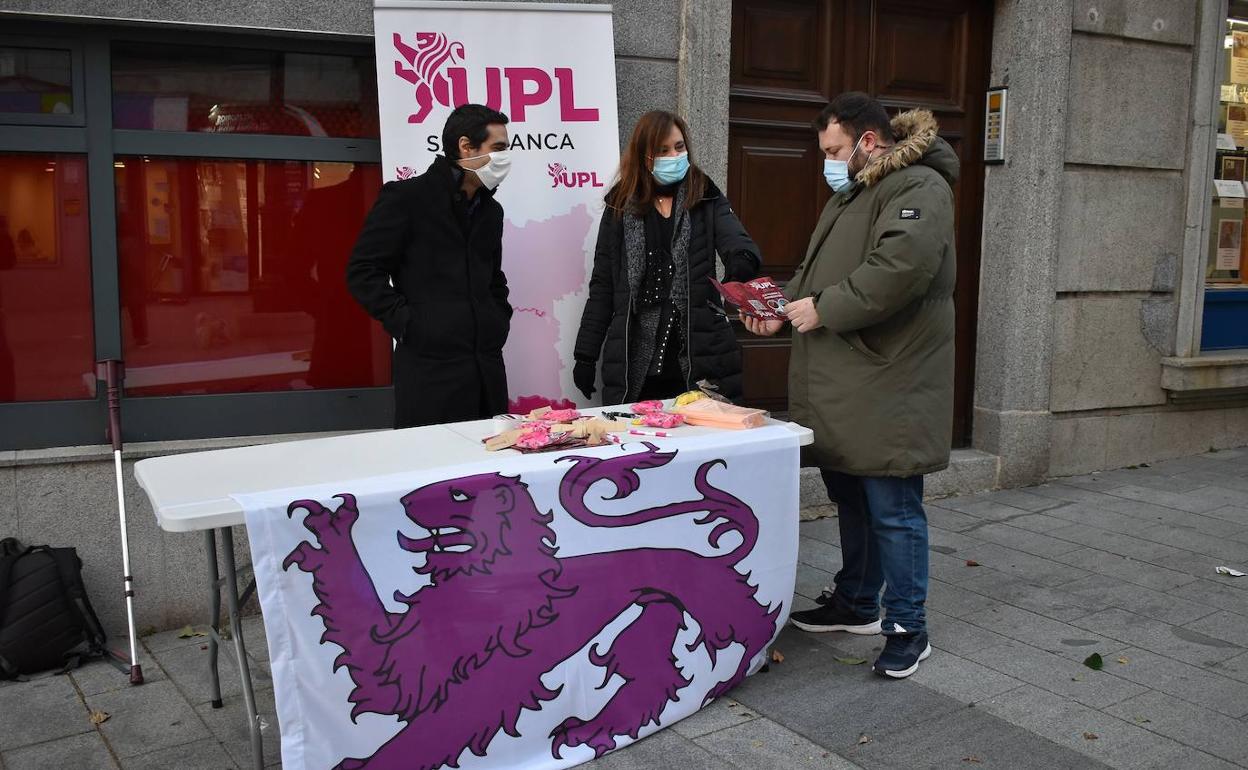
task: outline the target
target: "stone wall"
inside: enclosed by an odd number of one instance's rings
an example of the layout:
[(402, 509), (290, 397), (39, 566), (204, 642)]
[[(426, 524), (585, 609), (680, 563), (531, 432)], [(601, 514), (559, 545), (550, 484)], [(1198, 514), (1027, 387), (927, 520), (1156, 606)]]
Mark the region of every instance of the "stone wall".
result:
[(987, 171), (974, 446), (1001, 457), (1002, 487), (1036, 481), (1049, 474), (1076, 474), (1248, 443), (1248, 410), (1231, 405), (1175, 406), (1162, 384), (1162, 360), (1175, 355), (1181, 281), (1203, 281), (1201, 274), (1182, 269), (1193, 241), (1203, 254), (1203, 244), (1188, 234), (1189, 208), (1203, 218), (1204, 182), (1194, 183), (1192, 173), (1207, 162), (1191, 137), (1209, 126), (1196, 115), (1204, 86), (1194, 76), (1222, 40), (1208, 21), (1219, 13), (1216, 0), (1066, 0), (1050, 3), (999, 0), (994, 32), (993, 81), (1010, 87), (1009, 162)]

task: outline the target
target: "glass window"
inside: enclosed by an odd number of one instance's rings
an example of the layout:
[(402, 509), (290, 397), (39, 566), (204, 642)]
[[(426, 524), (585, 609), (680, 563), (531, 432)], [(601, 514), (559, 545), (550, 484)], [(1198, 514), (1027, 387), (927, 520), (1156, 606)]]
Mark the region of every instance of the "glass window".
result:
[(73, 113), (72, 74), (72, 56), (69, 50), (27, 47), (0, 46), (0, 113), (67, 115)]
[(151, 158), (128, 156), (115, 161), (123, 341), (129, 396), (170, 395), (382, 386), (390, 384), (390, 340), (349, 295), (345, 286), (345, 266), (356, 236), (381, 184), (377, 164)]
[(77, 155), (4, 154), (0, 154), (0, 402), (91, 398), (95, 396), (93, 314), (85, 157)]
[(1201, 341), (1202, 350), (1219, 350), (1248, 347), (1248, 235), (1245, 231), (1245, 182), (1248, 178), (1248, 15), (1248, 4), (1232, 0), (1224, 34), (1223, 76), (1219, 89), (1218, 129), (1210, 228), (1205, 274), (1206, 284)]
[(372, 57), (241, 49), (121, 43), (113, 46), (112, 66), (114, 121), (115, 128), (166, 131), (271, 134), (347, 138), (376, 138), (379, 134), (376, 106), (376, 72)]

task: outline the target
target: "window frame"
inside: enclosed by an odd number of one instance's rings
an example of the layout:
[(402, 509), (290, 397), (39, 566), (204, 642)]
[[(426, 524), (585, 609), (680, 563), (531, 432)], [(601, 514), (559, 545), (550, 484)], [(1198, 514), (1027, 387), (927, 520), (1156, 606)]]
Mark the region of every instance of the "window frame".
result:
[[(1177, 290), (1177, 314), (1174, 359), (1194, 359), (1203, 356), (1223, 356), (1229, 351), (1203, 348), (1206, 295), (1209, 290), (1206, 277), (1213, 206), (1212, 187), (1216, 177), (1218, 120), (1216, 116), (1221, 108), (1219, 87), (1228, 77), (1223, 53), (1226, 24), (1232, 9), (1230, 0), (1203, 0), (1193, 54), (1196, 60), (1193, 71), (1190, 113), (1194, 127), (1207, 126), (1192, 131), (1189, 140), (1186, 179), (1188, 200), (1181, 268)], [(1248, 348), (1238, 348), (1233, 351), (1244, 351), (1243, 358), (1248, 361)]]
[[(82, 122), (70, 125), (28, 121), (9, 125), (0, 117), (0, 152), (85, 152), (87, 163), (95, 360), (122, 359), (122, 343), (114, 157), (136, 155), (184, 158), (381, 163), (380, 139), (129, 130), (113, 128), (112, 93), (112, 50), (115, 43), (143, 42), (316, 53), (339, 53), (373, 58), (372, 36), (227, 30), (217, 27), (120, 26), (18, 21), (13, 23), (0, 40), (55, 41), (55, 47), (74, 46), (75, 86), (82, 85), (82, 102), (75, 91), (75, 113)], [(393, 425), (393, 386), (363, 388), (204, 395), (128, 397), (122, 396), (122, 430), (125, 441), (153, 441), (382, 428)], [(0, 403), (0, 451), (104, 443), (108, 395), (101, 385), (94, 400)]]
[(0, 34), (0, 47), (34, 48), (39, 49), (68, 50), (70, 54), (71, 70), (71, 94), (73, 109), (69, 115), (57, 115), (37, 113), (20, 113), (0, 111), (0, 126), (66, 126), (83, 127), (86, 121), (83, 52), (81, 41), (70, 35), (32, 36), (9, 34)]

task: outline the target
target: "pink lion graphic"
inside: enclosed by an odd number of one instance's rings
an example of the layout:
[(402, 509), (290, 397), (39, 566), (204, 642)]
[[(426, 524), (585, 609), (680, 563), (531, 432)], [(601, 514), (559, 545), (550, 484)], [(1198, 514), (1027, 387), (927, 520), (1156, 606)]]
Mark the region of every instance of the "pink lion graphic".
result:
[(558, 187), (562, 182), (562, 175), (566, 168), (562, 163), (554, 163), (552, 164), (548, 164), (548, 174), (553, 178), (552, 187)]
[(451, 104), (450, 83), (443, 66), (461, 61), (466, 57), (463, 43), (450, 41), (444, 33), (420, 32), (415, 34), (416, 47), (405, 44), (399, 32), (393, 34), (393, 45), (406, 62), (406, 67), (401, 61), (395, 60), (395, 74), (416, 87), (417, 112), (408, 116), (408, 123), (421, 124), (432, 110), (435, 102), (447, 106)]
[(499, 731), (518, 737), (517, 723), (523, 710), (537, 710), (560, 693), (543, 685), (542, 676), (572, 656), (633, 605), (642, 612), (606, 649), (592, 648), (589, 658), (604, 669), (603, 688), (618, 674), (625, 682), (598, 712), (569, 717), (549, 735), (555, 759), (564, 747), (590, 746), (598, 757), (615, 748), (618, 736), (637, 737), (691, 681), (677, 668), (673, 648), (687, 612), (701, 628), (688, 650), (704, 649), (712, 661), (733, 643), (745, 647), (739, 666), (707, 694), (708, 703), (743, 680), (753, 659), (771, 642), (782, 610), (761, 605), (749, 577), (735, 568), (757, 543), (758, 519), (744, 502), (711, 484), (707, 477), (723, 460), (703, 463), (694, 474), (695, 497), (622, 515), (600, 515), (587, 508), (584, 497), (596, 482), (607, 480), (615, 490), (611, 500), (625, 500), (641, 487), (641, 471), (667, 465), (676, 455), (645, 444), (645, 450), (608, 458), (572, 457), (560, 484), (560, 503), (579, 523), (596, 528), (630, 527), (674, 516), (698, 514), (697, 524), (712, 525), (707, 543), (719, 552), (712, 557), (674, 548), (646, 548), (559, 558), (552, 514), (540, 512), (521, 480), (490, 473), (434, 483), (401, 498), (407, 517), (430, 534), (417, 540), (398, 533), (399, 548), (426, 558), (413, 568), (432, 582), (410, 595), (394, 594), (407, 610), (387, 612), (357, 552), (350, 532), (359, 515), (353, 495), (339, 494), (340, 504), (334, 511), (310, 499), (291, 502), (287, 515), (305, 510), (304, 524), (320, 543), (302, 542), (282, 563), (311, 574), (325, 633), (320, 640), (343, 649), (333, 666), (346, 668), (355, 686), (349, 697), (352, 719), (364, 713), (395, 715), (407, 725), (369, 757), (343, 759), (337, 768), (428, 770), (456, 764), (464, 749), (482, 757)]

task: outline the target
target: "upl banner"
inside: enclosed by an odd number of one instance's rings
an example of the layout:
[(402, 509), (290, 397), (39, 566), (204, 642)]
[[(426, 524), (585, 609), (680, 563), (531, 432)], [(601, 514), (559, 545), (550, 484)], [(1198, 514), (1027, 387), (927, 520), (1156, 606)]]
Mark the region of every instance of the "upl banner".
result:
[(504, 208), (503, 262), (515, 311), (505, 353), (512, 412), (524, 412), (547, 402), (571, 407), (567, 400), (585, 403), (572, 385), (572, 349), (585, 299), (602, 199), (620, 161), (611, 6), (576, 4), (376, 0), (374, 15), (384, 179), (389, 181), (422, 174), (441, 151), (441, 132), (448, 115), (458, 105), (477, 102), (506, 113), (510, 120), (512, 169), (495, 196)]

